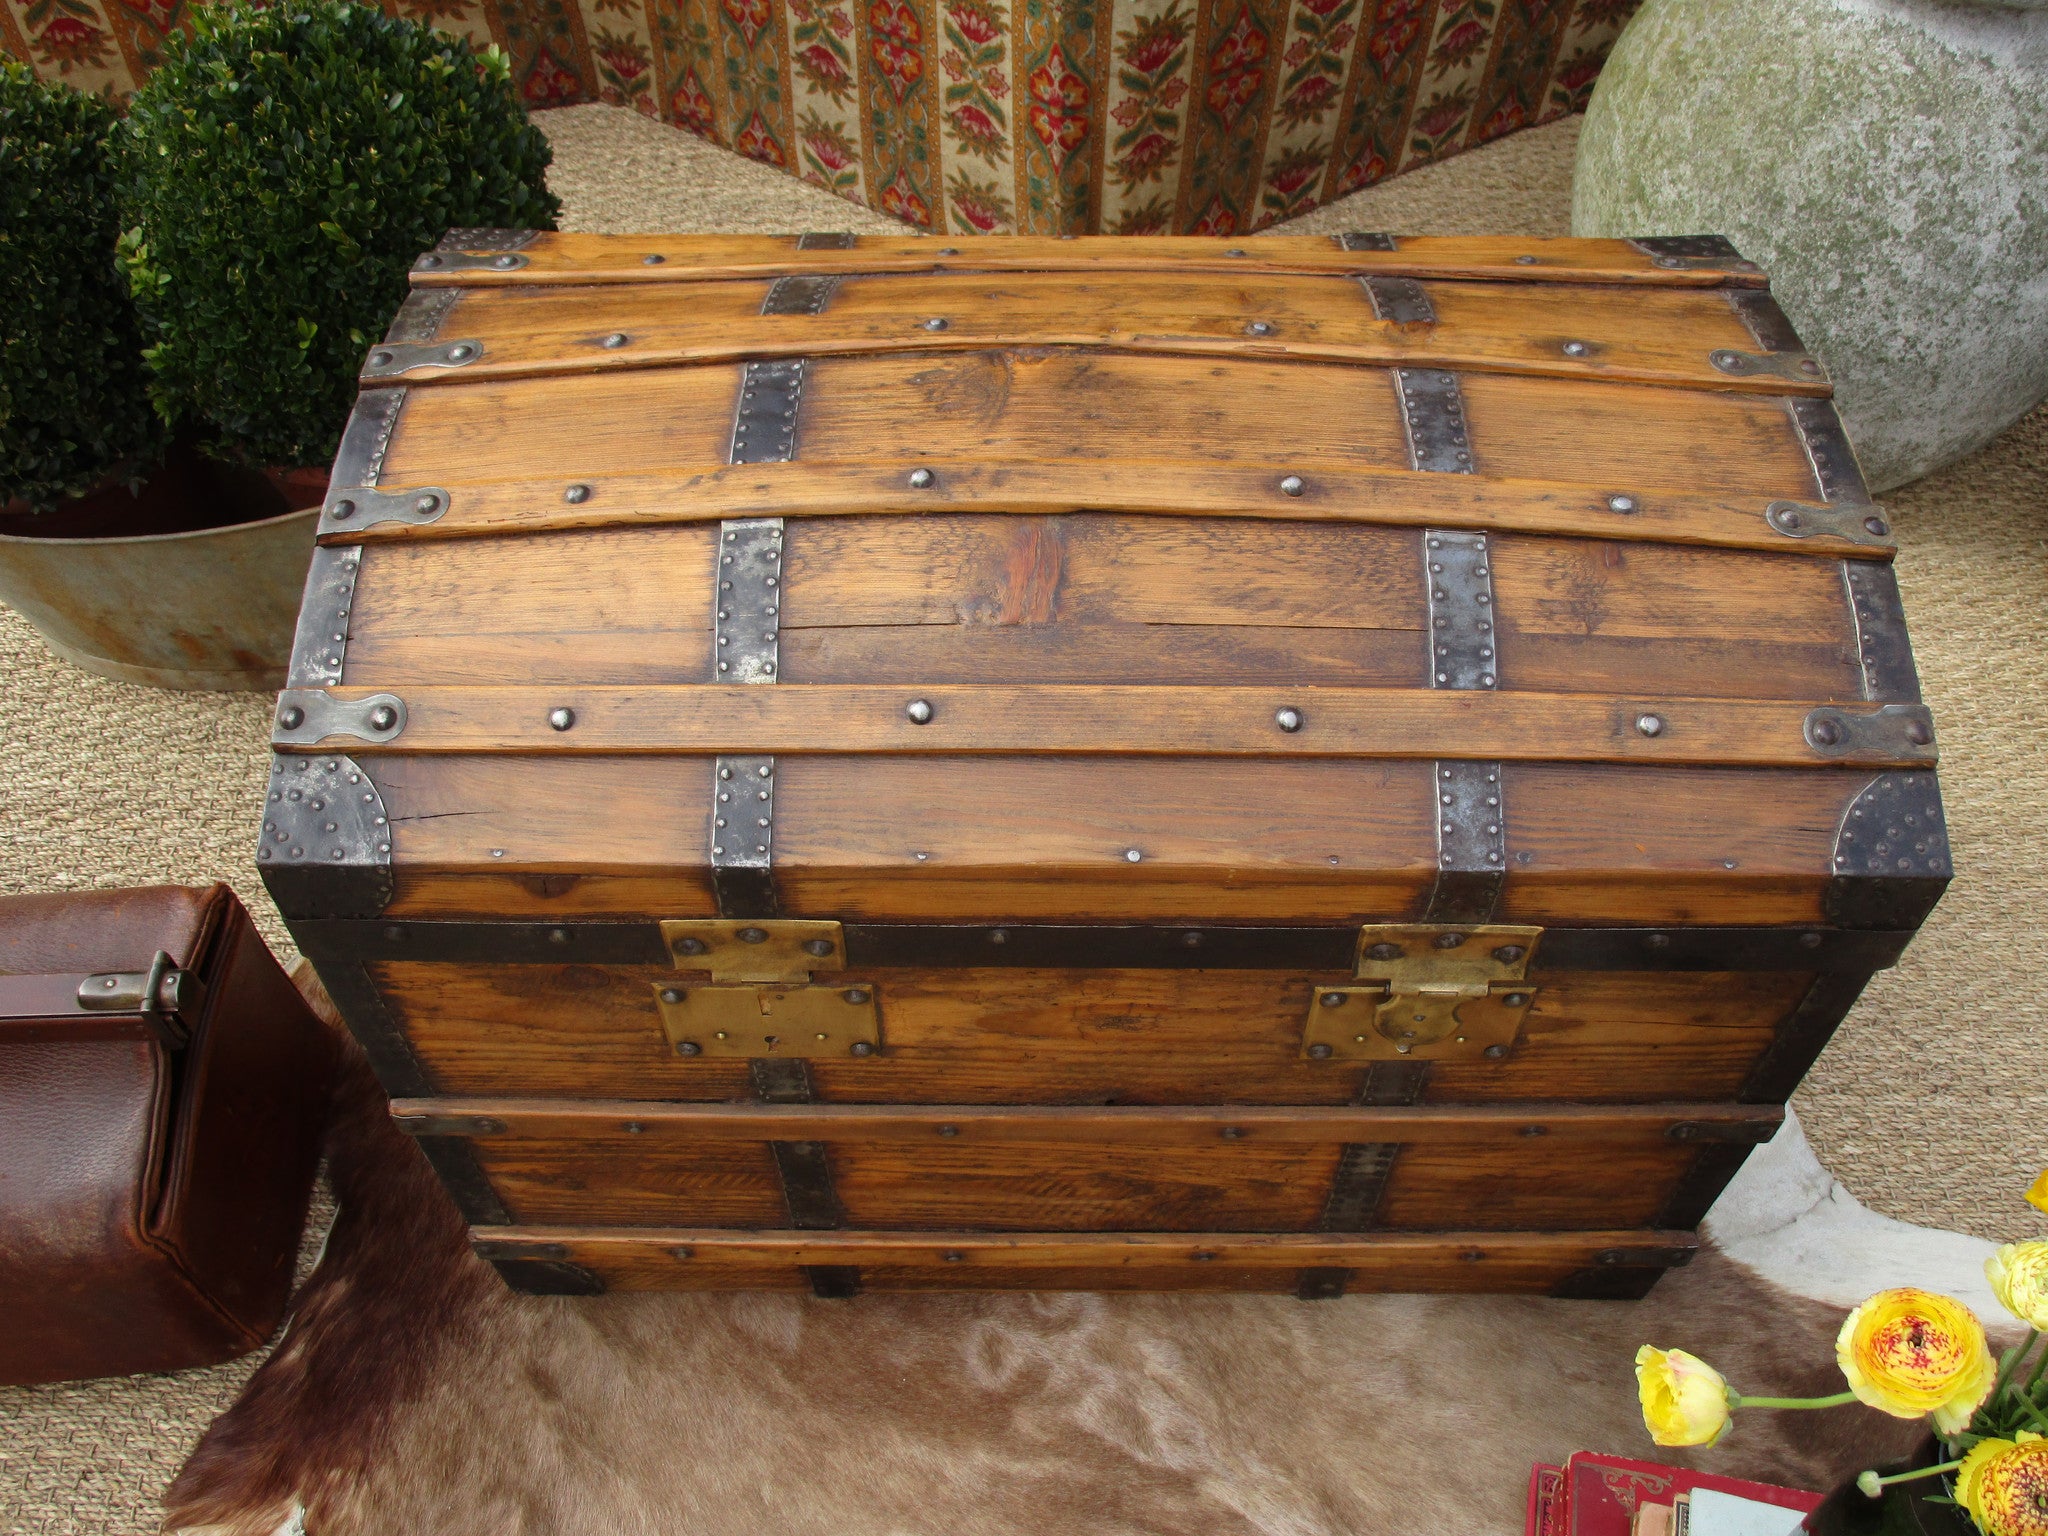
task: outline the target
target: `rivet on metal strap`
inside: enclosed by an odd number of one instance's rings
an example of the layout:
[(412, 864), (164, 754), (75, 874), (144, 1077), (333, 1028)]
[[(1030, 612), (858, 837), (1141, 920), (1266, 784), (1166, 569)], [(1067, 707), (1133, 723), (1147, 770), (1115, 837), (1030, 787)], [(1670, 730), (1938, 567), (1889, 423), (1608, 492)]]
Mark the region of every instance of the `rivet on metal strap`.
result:
[(839, 281), (835, 275), (786, 275), (775, 280), (764, 299), (760, 311), (762, 316), (815, 316), (823, 313)]
[(1456, 373), (1432, 368), (1399, 368), (1392, 370), (1409, 447), (1411, 467), (1421, 472), (1473, 473), (1474, 469), (1460, 384)]
[(772, 874), (775, 761), (766, 756), (732, 756), (715, 759), (709, 858), (713, 888), (721, 917), (776, 917), (778, 913)]
[(1786, 500), (1772, 501), (1765, 509), (1764, 519), (1773, 530), (1790, 538), (1800, 539), (1827, 536), (1868, 547), (1895, 548), (1890, 524), (1880, 508), (1872, 504), (1848, 504), (1816, 505)]
[(1367, 275), (1357, 279), (1370, 298), (1375, 318), (1387, 322), (1401, 324), (1435, 324), (1437, 316), (1426, 290), (1420, 282), (1411, 278)]
[(354, 532), (383, 523), (415, 525), (430, 524), (444, 516), (450, 505), (450, 494), (442, 487), (420, 487), (388, 492), (373, 489), (344, 487), (330, 491), (319, 520), (319, 533)]
[(513, 271), (529, 266), (529, 257), (520, 254), (502, 253), (441, 252), (437, 251), (421, 256), (414, 264), (413, 270), (419, 272), (464, 271)]
[(1496, 686), (1496, 639), (1488, 534), (1465, 531), (1428, 529), (1423, 536), (1431, 680), (1439, 688), (1490, 689)]
[(381, 693), (358, 699), (342, 700), (319, 688), (288, 688), (279, 694), (272, 736), (273, 746), (310, 746), (335, 736), (352, 736), (365, 741), (379, 743), (396, 738), (405, 729), (407, 713), (403, 700), (395, 694)]
[(721, 524), (715, 597), (715, 680), (724, 683), (773, 683), (779, 664), (779, 619), (785, 530), (782, 518), (728, 520)]
[(475, 338), (424, 344), (382, 343), (372, 348), (358, 377), (367, 382), (396, 377), (418, 368), (456, 369), (474, 363), (484, 355), (484, 344)]
[(353, 598), (362, 557), (361, 546), (316, 545), (312, 553), (288, 674), (288, 686), (317, 688), (339, 684), (343, 677)]
[(1825, 382), (1827, 375), (1818, 360), (1806, 354), (1794, 352), (1751, 353), (1730, 349), (1718, 349), (1709, 354), (1709, 362), (1720, 372), (1733, 377), (1773, 376), (1808, 382)]
[(794, 360), (750, 362), (744, 365), (729, 452), (729, 464), (785, 463), (795, 458), (797, 429), (806, 377), (806, 361)]

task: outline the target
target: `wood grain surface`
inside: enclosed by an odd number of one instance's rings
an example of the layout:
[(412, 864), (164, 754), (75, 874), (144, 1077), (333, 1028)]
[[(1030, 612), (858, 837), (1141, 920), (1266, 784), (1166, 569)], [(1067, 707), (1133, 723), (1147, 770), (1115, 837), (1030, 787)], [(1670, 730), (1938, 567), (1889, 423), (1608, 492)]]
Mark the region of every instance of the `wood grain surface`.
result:
[(552, 1104), (460, 1100), (395, 1102), (393, 1115), (433, 1133), (480, 1120), (490, 1131), (468, 1136), (469, 1147), (514, 1221), (599, 1225), (772, 1226), (784, 1197), (769, 1142), (820, 1143), (847, 1226), (909, 1230), (1308, 1231), (1319, 1225), (1342, 1148), (1355, 1142), (1400, 1146), (1372, 1224), (1389, 1229), (1566, 1230), (1650, 1225), (1699, 1150), (1674, 1127), (1725, 1129), (1753, 1140), (1767, 1139), (1783, 1112), (1774, 1107), (1654, 1105), (1391, 1109), (1025, 1109), (679, 1105), (654, 1103)]
[[(1317, 986), (1348, 981), (1348, 973), (966, 968), (934, 970), (862, 969), (831, 978), (876, 989), (884, 1050), (876, 1058), (813, 1060), (808, 1071), (819, 1101), (832, 1104), (1345, 1104), (1358, 1097), (1366, 1065), (1302, 1056), (1303, 1025)], [(653, 992), (677, 979), (670, 968), (532, 964), (499, 967), (389, 961), (373, 967), (381, 993), (438, 1091), (453, 1095), (711, 1102), (749, 1099), (753, 1092), (745, 1061), (676, 1057), (660, 1027)], [(1510, 1057), (1435, 1063), (1424, 1095), (1431, 1104), (1566, 1100), (1607, 1102), (1732, 1100), (1811, 979), (1798, 974), (1545, 973)]]
[(855, 237), (845, 249), (799, 249), (796, 236), (597, 235), (544, 231), (519, 250), (526, 263), (515, 269), (415, 267), (414, 286), (517, 286), (571, 283), (669, 283), (799, 273), (1076, 270), (1145, 272), (1170, 282), (1187, 273), (1367, 273), (1544, 282), (1604, 282), (1675, 287), (1761, 287), (1766, 280), (1753, 264), (1735, 258), (1706, 268), (1659, 268), (1651, 255), (1626, 241), (1508, 236), (1401, 236), (1391, 251), (1346, 251), (1331, 236), (1267, 236), (1237, 243), (1201, 237)]
[(1024, 272), (998, 275), (942, 272), (916, 276), (850, 276), (839, 282), (822, 314), (761, 314), (769, 281), (709, 281), (691, 285), (684, 303), (664, 284), (464, 287), (438, 334), (479, 345), (475, 358), (454, 369), (432, 363), (367, 372), (364, 379), (415, 383), (608, 371), (749, 358), (954, 351), (1006, 346), (1100, 347), (1150, 353), (1314, 359), (1688, 386), (1693, 389), (1826, 397), (1832, 389), (1817, 363), (1770, 372), (1728, 372), (1709, 361), (1715, 351), (1757, 352), (1758, 344), (1720, 291), (1656, 287), (1426, 281), (1434, 322), (1380, 321), (1362, 285), (1348, 277), (1269, 274), (1256, 281), (1194, 272), (1165, 283), (1146, 273)]
[(1697, 1246), (1691, 1233), (1635, 1230), (1541, 1233), (1474, 1232), (1331, 1234), (1198, 1233), (954, 1233), (739, 1231), (666, 1227), (599, 1229), (565, 1224), (475, 1228), (472, 1236), (492, 1252), (568, 1260), (598, 1275), (611, 1290), (693, 1289), (811, 1289), (806, 1265), (857, 1265), (864, 1290), (1014, 1289), (1292, 1291), (1301, 1269), (1347, 1270), (1347, 1290), (1546, 1293), (1563, 1280), (1618, 1253), (1653, 1251), (1667, 1262), (1682, 1262)]
[[(1805, 731), (1811, 707), (1803, 702), (1482, 690), (1121, 684), (788, 684), (771, 687), (706, 683), (668, 686), (423, 686), (407, 688), (403, 730), (376, 742), (344, 729), (282, 748), (300, 752), (603, 754), (611, 753), (1076, 754), (1142, 758), (1179, 757), (1437, 759), (1861, 768), (1929, 767), (1938, 757), (1924, 714), (1907, 706), (1841, 705), (1850, 733), (1833, 748), (1810, 743)], [(352, 686), (330, 691), (340, 703), (359, 702), (382, 690)], [(1275, 723), (1281, 708), (1296, 709), (1305, 723), (1290, 731)], [(574, 712), (573, 730), (553, 727), (549, 716), (563, 706)], [(921, 723), (908, 712), (920, 700), (930, 713)]]

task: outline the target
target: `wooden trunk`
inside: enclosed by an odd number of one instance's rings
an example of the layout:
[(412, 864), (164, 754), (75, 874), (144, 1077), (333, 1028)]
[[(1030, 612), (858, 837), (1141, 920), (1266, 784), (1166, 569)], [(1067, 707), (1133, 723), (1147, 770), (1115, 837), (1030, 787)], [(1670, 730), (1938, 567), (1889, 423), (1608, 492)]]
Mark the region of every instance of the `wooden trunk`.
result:
[(1949, 879), (1931, 719), (1920, 704), (1883, 511), (1870, 503), (1828, 392), (1755, 268), (1719, 239), (931, 239), (612, 237), (459, 230), (415, 267), (413, 294), (368, 362), (322, 517), (265, 816), (260, 865), (281, 908), (493, 1262), (520, 1288), (905, 1287), (1515, 1290), (1633, 1297), (1691, 1254), (1694, 1230), (1875, 970), (1892, 964)]

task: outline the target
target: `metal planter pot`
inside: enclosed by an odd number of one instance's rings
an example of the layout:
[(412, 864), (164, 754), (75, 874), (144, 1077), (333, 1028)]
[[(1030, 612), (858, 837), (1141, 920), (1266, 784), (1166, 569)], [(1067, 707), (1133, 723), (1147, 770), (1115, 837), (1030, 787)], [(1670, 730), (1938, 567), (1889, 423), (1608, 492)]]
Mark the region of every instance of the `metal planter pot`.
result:
[(178, 533), (90, 538), (46, 538), (0, 535), (0, 600), (22, 614), (59, 656), (88, 671), (129, 682), (179, 689), (273, 691), (283, 686), (319, 510), (317, 506), (230, 526)]

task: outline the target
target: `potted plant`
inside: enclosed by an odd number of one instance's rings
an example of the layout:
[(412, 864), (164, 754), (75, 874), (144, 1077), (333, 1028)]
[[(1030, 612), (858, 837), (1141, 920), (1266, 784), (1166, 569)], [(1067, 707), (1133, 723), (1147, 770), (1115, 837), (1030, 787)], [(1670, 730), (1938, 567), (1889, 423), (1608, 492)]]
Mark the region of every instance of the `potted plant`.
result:
[(155, 608), (143, 558), (123, 549), (122, 540), (203, 527), (218, 502), (238, 488), (223, 487), (150, 406), (139, 318), (116, 260), (119, 121), (106, 101), (37, 79), (27, 67), (0, 59), (0, 311), (7, 319), (0, 331), (0, 597), (35, 624), (58, 653), (95, 670), (151, 681), (154, 661), (181, 662)]
[[(1655, 1443), (1666, 1446), (1711, 1446), (1729, 1431), (1734, 1412), (1743, 1408), (1819, 1409), (1859, 1402), (1901, 1419), (1924, 1419), (1932, 1432), (1920, 1455), (1899, 1466), (1864, 1471), (1832, 1493), (1804, 1524), (1817, 1536), (2048, 1536), (2048, 1240), (2003, 1245), (1985, 1264), (1987, 1278), (1997, 1299), (2028, 1328), (2022, 1341), (1994, 1358), (1975, 1314), (1952, 1298), (1906, 1287), (1879, 1292), (1849, 1314), (1838, 1336), (1836, 1354), (1848, 1390), (1819, 1398), (1762, 1397), (1738, 1392), (1705, 1362), (1682, 1351), (1642, 1347), (1635, 1362), (1645, 1422)], [(2048, 1213), (2048, 1171), (2026, 1194), (2028, 1202)]]
[[(404, 298), (411, 262), (453, 226), (552, 227), (559, 204), (544, 188), (549, 149), (513, 95), (505, 55), (345, 0), (293, 1), (266, 10), (239, 2), (194, 11), (192, 35), (169, 38), (163, 60), (106, 144), (121, 215), (117, 258), (141, 318), (141, 351), (159, 424), (182, 423), (219, 472), (202, 501), (205, 526), (33, 551), (41, 564), (0, 593), (30, 616), (59, 651), (103, 673), (172, 686), (273, 688), (282, 683), (325, 476), (350, 409), (360, 362)], [(54, 369), (79, 393), (135, 378), (51, 341), (47, 359), (17, 376), (31, 392)], [(9, 203), (0, 239), (35, 224), (53, 188), (0, 165)], [(98, 272), (79, 252), (104, 250), (111, 271), (115, 232), (102, 222), (73, 231), (65, 263)], [(66, 588), (57, 614), (38, 612), (32, 599), (52, 581)], [(283, 489), (261, 497), (220, 492), (237, 476)]]

